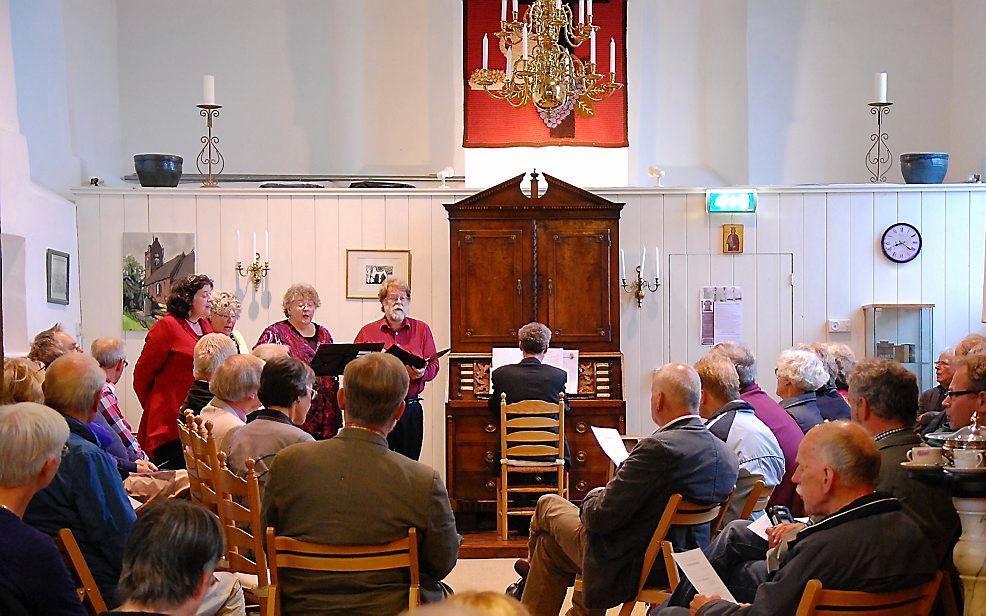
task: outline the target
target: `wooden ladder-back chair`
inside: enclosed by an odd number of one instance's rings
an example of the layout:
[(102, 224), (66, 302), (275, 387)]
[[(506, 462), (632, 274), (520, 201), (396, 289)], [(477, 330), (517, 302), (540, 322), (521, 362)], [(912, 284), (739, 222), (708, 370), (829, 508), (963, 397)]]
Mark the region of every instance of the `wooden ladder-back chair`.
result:
[(191, 410), (185, 409), (182, 413), (183, 422), (180, 418), (177, 422), (178, 426), (179, 438), (181, 446), (189, 481), (189, 490), (192, 501), (201, 502), (201, 487), (199, 483), (194, 454), (192, 440), (192, 433), (195, 429), (194, 415)]
[(194, 465), (198, 487), (198, 494), (193, 493), (193, 499), (201, 503), (218, 516), (220, 515), (218, 500), (219, 470), (218, 447), (212, 432), (212, 422), (203, 420), (201, 416), (195, 416), (189, 434), (194, 461)]
[(57, 546), (67, 567), (72, 574), (77, 595), (89, 614), (95, 616), (108, 610), (76, 540), (70, 529), (62, 527), (54, 539)]
[[(508, 533), (508, 521), (510, 516), (533, 516), (535, 507), (530, 504), (518, 509), (510, 509), (510, 496), (524, 494), (533, 496), (550, 493), (555, 493), (564, 496), (566, 492), (566, 480), (564, 462), (564, 427), (565, 405), (564, 393), (559, 393), (559, 403), (531, 400), (521, 401), (511, 404), (506, 404), (506, 394), (501, 394), (500, 415), (500, 480), (498, 488), (497, 513), (497, 527), (501, 539), (506, 541)], [(510, 485), (508, 476), (513, 473), (533, 475), (548, 473), (556, 474), (556, 485), (535, 485), (531, 483)]]
[(739, 518), (738, 519), (745, 520), (749, 520), (754, 513), (764, 511), (773, 492), (773, 487), (767, 487), (763, 480), (757, 480), (754, 485), (749, 495)]
[(240, 477), (230, 471), (226, 464), (226, 454), (221, 452), (218, 456), (220, 477), (219, 490), (220, 519), (223, 527), (226, 543), (226, 557), (227, 571), (249, 577), (249, 583), (244, 583), (243, 576), (239, 576), (246, 600), (251, 603), (259, 605), (261, 616), (268, 616), (267, 598), (270, 584), (267, 560), (263, 544), (261, 516), (261, 499), (258, 479), (255, 470), (255, 461), (251, 458), (246, 459), (245, 464), (247, 471), (245, 477)]
[(266, 531), (267, 537), (268, 560), (270, 567), (271, 583), (269, 594), (271, 616), (279, 616), (281, 612), (281, 601), (279, 581), (279, 573), (285, 569), (331, 572), (358, 572), (408, 568), (410, 581), (409, 588), (409, 610), (420, 605), (420, 580), (418, 560), (418, 547), (416, 529), (410, 527), (407, 537), (382, 545), (358, 546), (339, 546), (306, 542), (287, 537), (277, 536), (274, 528), (268, 527)]
[(932, 609), (943, 574), (940, 570), (931, 581), (911, 589), (881, 593), (829, 590), (823, 588), (820, 580), (812, 579), (807, 583), (795, 616), (844, 616), (848, 614), (864, 614), (868, 616), (927, 616)]

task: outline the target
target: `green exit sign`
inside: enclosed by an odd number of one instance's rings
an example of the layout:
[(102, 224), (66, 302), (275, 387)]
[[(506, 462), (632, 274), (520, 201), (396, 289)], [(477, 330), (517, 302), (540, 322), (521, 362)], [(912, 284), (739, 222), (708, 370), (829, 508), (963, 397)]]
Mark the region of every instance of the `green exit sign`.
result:
[(706, 190), (707, 213), (752, 213), (756, 211), (757, 199), (757, 193), (755, 189), (729, 189), (725, 190)]

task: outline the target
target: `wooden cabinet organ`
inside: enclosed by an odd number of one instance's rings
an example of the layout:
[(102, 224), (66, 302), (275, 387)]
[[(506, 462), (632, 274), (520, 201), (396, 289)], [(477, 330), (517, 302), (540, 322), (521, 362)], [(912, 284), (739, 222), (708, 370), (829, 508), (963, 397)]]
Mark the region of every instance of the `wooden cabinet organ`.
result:
[(534, 320), (544, 323), (552, 330), (551, 346), (580, 350), (578, 392), (569, 396), (572, 408), (565, 421), (572, 458), (569, 480), (571, 500), (579, 501), (591, 488), (605, 484), (610, 463), (594, 440), (590, 425), (613, 427), (625, 433), (625, 411), (620, 344), (617, 267), (620, 205), (544, 174), (548, 189), (539, 197), (536, 172), (532, 174), (530, 198), (521, 191), (522, 175), (446, 207), (451, 225), (451, 342), (449, 400), (446, 406), (447, 485), (461, 527), (470, 527), (469, 514), (495, 510), (496, 481), (499, 471), (499, 416), (488, 411), (492, 347), (516, 347), (519, 327)]

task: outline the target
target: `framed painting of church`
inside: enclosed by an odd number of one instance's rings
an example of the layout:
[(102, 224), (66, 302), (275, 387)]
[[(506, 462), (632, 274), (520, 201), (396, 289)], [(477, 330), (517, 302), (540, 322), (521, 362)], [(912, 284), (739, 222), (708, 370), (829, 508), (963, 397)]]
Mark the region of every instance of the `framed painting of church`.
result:
[(160, 233), (124, 232), (122, 240), (122, 319), (124, 331), (145, 331), (166, 314), (166, 305), (173, 283), (184, 276), (196, 273), (195, 260), (195, 233)]
[(404, 279), (410, 286), (411, 262), (411, 254), (409, 250), (392, 250), (384, 249), (376, 250), (346, 249), (346, 299), (377, 299), (380, 284), (389, 276), (396, 276)]

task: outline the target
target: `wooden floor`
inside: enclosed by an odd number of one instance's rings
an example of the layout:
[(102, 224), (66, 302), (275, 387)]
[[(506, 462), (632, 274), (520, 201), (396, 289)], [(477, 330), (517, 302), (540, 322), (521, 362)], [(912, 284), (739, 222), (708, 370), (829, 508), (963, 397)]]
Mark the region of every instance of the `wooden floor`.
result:
[(528, 553), (528, 536), (517, 533), (511, 533), (507, 541), (501, 540), (497, 532), (493, 531), (463, 533), (464, 540), (460, 547), (459, 558), (474, 559), (507, 558), (519, 558), (526, 557)]

